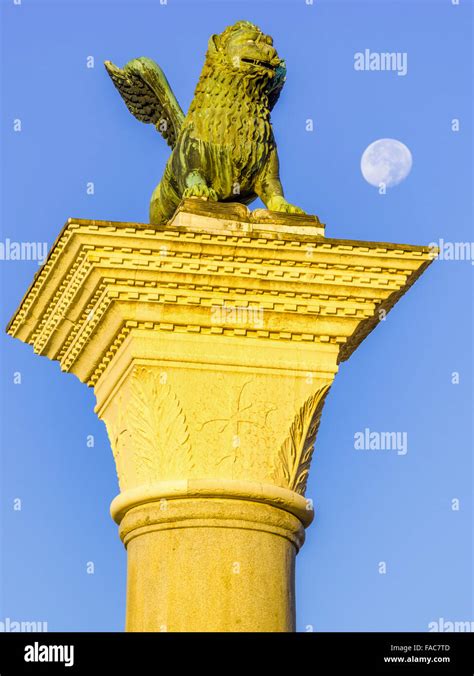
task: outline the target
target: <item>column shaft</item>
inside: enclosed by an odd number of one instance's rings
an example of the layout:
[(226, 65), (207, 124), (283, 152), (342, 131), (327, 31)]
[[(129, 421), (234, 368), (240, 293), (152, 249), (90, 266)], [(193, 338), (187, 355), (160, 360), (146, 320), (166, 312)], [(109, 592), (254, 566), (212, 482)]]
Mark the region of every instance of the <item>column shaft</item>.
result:
[(165, 499), (134, 507), (126, 513), (121, 523), (120, 532), (128, 553), (127, 611), (126, 630), (131, 631), (187, 631), (238, 632), (253, 631), (286, 632), (295, 630), (295, 601), (294, 584), (295, 556), (304, 539), (304, 529), (300, 519), (283, 509), (254, 501), (214, 498)]

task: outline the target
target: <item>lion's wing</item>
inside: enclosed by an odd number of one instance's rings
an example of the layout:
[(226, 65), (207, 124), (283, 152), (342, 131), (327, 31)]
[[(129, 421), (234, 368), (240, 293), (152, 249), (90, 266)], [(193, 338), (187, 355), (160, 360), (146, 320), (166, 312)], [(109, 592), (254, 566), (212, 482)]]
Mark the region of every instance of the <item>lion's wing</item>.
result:
[(169, 145), (173, 148), (175, 144), (184, 119), (184, 114), (161, 68), (153, 60), (143, 57), (131, 60), (122, 70), (109, 61), (104, 62), (107, 71), (131, 113), (139, 120), (145, 123), (153, 123)]

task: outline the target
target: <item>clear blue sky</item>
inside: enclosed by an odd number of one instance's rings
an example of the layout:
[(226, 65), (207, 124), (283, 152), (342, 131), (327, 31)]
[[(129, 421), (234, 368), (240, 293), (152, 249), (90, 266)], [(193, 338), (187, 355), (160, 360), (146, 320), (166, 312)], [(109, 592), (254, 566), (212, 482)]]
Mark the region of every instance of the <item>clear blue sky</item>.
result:
[[(254, 21), (272, 36), (288, 67), (288, 81), (273, 116), (287, 198), (325, 221), (329, 237), (425, 244), (441, 239), (454, 242), (472, 241), (472, 4), (466, 0), (454, 7), (450, 0), (346, 2), (316, 0), (215, 2), (149, 1), (58, 2), (2, 0), (1, 203), (1, 239), (53, 242), (68, 216), (145, 222), (151, 190), (160, 178), (169, 150), (156, 131), (131, 118), (101, 64), (107, 58), (120, 65), (134, 57), (147, 55), (161, 64), (184, 110), (189, 106), (201, 67), (209, 35), (242, 18)], [(424, 275), (341, 369), (327, 400), (308, 487), (318, 514), (296, 563), (299, 630), (426, 630), (432, 620), (472, 620), (472, 268), (471, 261), (438, 261)], [(1, 474), (1, 579), (0, 618), (47, 621), (51, 630), (122, 630), (124, 617), (126, 555), (107, 510), (119, 487), (104, 425), (94, 416), (94, 392), (18, 341), (1, 334), (2, 457)], [(414, 166), (408, 179), (382, 196), (361, 177), (360, 156), (370, 142), (385, 137), (399, 139), (411, 149)], [(2, 285), (1, 324), (5, 327), (39, 266), (32, 262), (0, 261)], [(354, 71), (354, 52), (366, 50), (408, 52), (408, 74)], [(353, 434), (366, 429), (408, 433), (408, 453), (355, 451)], [(13, 132), (13, 119), (22, 119), (22, 132)], [(22, 385), (13, 385), (13, 372), (21, 371)], [(451, 119), (460, 119), (460, 132), (451, 131)], [(87, 561), (95, 562), (95, 575), (86, 574)], [(13, 499), (22, 499), (22, 511), (13, 511)], [(86, 195), (87, 181), (95, 184), (95, 195)], [(86, 69), (87, 56), (94, 56), (96, 68)], [(306, 119), (314, 119), (314, 132), (305, 131)], [(95, 436), (95, 448), (87, 448), (86, 436)], [(454, 371), (459, 372), (460, 384), (451, 384)], [(386, 562), (387, 573), (379, 574), (380, 561)], [(450, 508), (457, 497), (460, 510)]]

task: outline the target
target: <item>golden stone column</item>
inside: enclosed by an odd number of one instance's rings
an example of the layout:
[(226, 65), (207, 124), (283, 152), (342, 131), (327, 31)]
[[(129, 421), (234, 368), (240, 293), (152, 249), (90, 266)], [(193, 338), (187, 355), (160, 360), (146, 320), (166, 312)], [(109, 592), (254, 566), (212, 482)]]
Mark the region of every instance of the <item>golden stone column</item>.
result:
[(304, 496), (312, 453), (324, 401), (339, 367), (431, 262), (434, 253), (427, 247), (324, 238), (324, 227), (315, 217), (279, 214), (262, 210), (251, 212), (243, 205), (210, 203), (190, 198), (183, 201), (172, 220), (164, 226), (69, 219), (7, 328), (9, 334), (33, 346), (36, 353), (49, 357), (95, 390), (98, 416), (105, 422), (115, 459), (120, 489), (110, 508), (128, 552), (127, 631), (293, 631), (295, 627), (294, 569), (296, 556), (313, 516), (312, 504)]

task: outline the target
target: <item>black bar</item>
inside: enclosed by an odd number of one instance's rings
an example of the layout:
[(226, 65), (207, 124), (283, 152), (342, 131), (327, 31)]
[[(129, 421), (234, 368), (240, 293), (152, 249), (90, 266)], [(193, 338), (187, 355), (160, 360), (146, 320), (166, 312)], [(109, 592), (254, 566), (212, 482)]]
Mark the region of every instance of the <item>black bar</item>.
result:
[[(181, 674), (186, 673), (187, 660), (194, 675), (197, 670), (206, 673), (234, 672), (241, 661), (245, 674), (254, 672), (260, 662), (268, 674), (275, 660), (281, 667), (288, 659), (293, 665), (293, 671), (304, 671), (315, 676), (340, 673), (385, 674), (450, 674), (472, 676), (474, 672), (473, 642), (471, 633), (428, 633), (339, 633), (249, 634), (106, 633), (0, 633), (0, 676), (18, 676), (22, 674), (89, 674), (93, 673), (138, 675), (151, 673), (160, 674), (174, 670)], [(28, 661), (30, 657), (37, 660), (47, 659), (52, 661)]]

